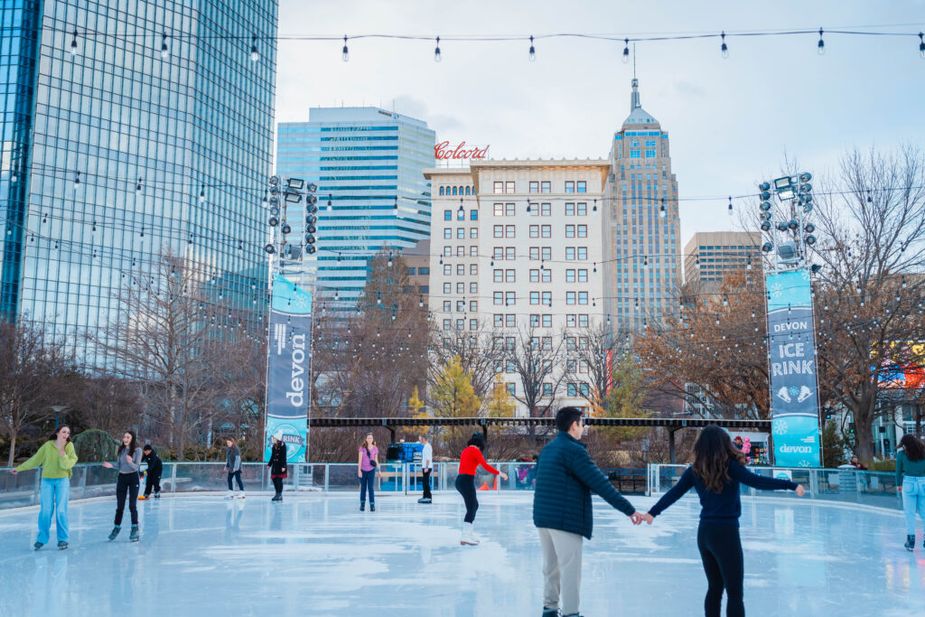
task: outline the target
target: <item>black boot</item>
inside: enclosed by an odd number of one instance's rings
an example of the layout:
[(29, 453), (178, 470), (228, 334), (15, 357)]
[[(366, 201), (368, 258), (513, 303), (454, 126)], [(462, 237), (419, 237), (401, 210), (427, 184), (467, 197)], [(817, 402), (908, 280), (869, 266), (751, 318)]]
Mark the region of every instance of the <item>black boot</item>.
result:
[(132, 542), (138, 542), (140, 538), (139, 528), (138, 525), (131, 525), (130, 540)]
[(370, 510), (371, 512), (375, 512), (376, 510), (375, 504), (374, 502), (370, 502)]
[(915, 534), (911, 535), (907, 535), (907, 539), (904, 546), (910, 552), (914, 550), (915, 542)]
[(360, 511), (365, 511), (365, 501), (361, 501), (360, 506)]
[(116, 525), (113, 529), (109, 535), (108, 540), (112, 541), (118, 536), (121, 530), (121, 526), (120, 525)]

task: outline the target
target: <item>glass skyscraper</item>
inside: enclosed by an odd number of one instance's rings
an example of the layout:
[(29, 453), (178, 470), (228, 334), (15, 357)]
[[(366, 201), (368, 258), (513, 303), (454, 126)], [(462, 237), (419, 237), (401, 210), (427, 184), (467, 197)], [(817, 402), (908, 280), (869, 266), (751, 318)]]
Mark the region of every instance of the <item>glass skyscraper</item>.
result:
[(99, 336), (120, 314), (119, 291), (156, 270), (161, 255), (170, 251), (195, 269), (198, 282), (216, 302), (204, 312), (234, 308), (255, 329), (265, 308), (266, 268), (265, 256), (266, 216), (260, 207), (271, 166), (276, 65), (277, 0), (5, 0), (0, 6), (0, 46), (2, 158), (0, 165), (0, 260), (0, 316), (10, 322), (28, 318), (45, 325), (49, 334), (66, 342), (85, 362), (98, 365), (109, 362), (95, 355), (88, 340)]
[[(369, 259), (385, 247), (397, 250), (414, 246), (417, 241), (430, 237), (431, 183), (424, 178), (423, 170), (434, 165), (435, 134), (423, 121), (374, 107), (355, 108), (311, 108), (308, 122), (279, 124), (277, 171), (281, 177), (299, 177), (318, 185), (317, 252), (307, 258), (307, 268), (314, 271), (316, 292), (328, 308), (337, 313), (353, 309), (365, 286)], [(294, 233), (302, 230), (302, 220), (290, 220)]]

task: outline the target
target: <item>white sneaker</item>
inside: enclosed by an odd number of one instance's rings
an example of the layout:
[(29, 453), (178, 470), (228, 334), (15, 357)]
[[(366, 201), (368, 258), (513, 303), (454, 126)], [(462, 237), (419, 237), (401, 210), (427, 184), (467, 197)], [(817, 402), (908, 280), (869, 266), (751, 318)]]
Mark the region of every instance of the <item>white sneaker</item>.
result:
[(241, 491), (239, 497), (237, 498), (241, 499), (245, 499), (246, 497), (245, 492), (243, 491)]
[(460, 541), (460, 545), (469, 545), (473, 546), (479, 544), (479, 540), (474, 531), (474, 527), (472, 523), (464, 523), (463, 529)]
[(233, 491), (226, 492), (225, 499), (234, 499), (235, 495)]

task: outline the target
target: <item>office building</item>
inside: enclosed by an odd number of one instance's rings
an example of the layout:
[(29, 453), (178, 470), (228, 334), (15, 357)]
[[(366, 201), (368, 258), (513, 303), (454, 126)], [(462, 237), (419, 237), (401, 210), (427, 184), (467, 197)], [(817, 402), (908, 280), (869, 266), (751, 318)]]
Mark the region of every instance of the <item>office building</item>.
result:
[(725, 275), (734, 272), (749, 271), (753, 266), (760, 271), (762, 263), (761, 237), (759, 232), (725, 231), (721, 232), (696, 232), (684, 247), (685, 263), (685, 281), (691, 293), (718, 293)]

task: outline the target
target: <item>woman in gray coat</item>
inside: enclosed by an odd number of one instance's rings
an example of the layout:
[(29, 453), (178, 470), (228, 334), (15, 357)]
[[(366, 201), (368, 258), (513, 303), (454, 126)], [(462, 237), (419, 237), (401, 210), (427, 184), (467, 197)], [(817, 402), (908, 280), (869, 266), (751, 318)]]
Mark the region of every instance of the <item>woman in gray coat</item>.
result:
[(123, 434), (121, 445), (118, 450), (115, 462), (103, 462), (104, 467), (118, 470), (119, 474), (117, 482), (117, 506), (113, 529), (109, 536), (110, 541), (114, 540), (121, 531), (121, 523), (127, 498), (128, 500), (132, 524), (130, 538), (132, 542), (138, 541), (140, 537), (138, 525), (137, 501), (140, 483), (138, 474), (142, 457), (142, 449), (138, 447), (135, 432), (128, 431)]

